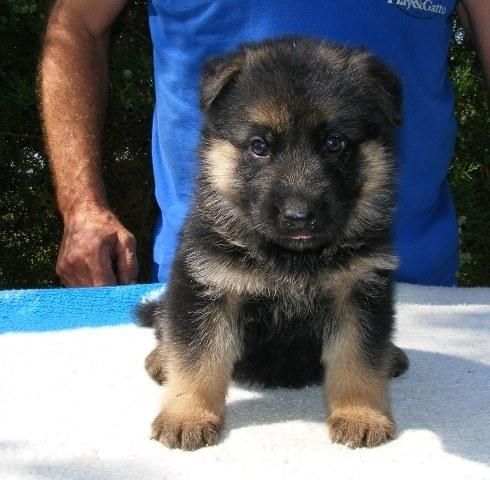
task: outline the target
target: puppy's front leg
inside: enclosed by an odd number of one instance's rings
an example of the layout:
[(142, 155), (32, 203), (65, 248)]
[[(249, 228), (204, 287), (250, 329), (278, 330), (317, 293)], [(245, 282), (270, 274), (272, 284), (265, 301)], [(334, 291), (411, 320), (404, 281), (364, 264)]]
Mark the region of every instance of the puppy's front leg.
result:
[[(395, 424), (391, 418), (388, 393), (389, 352), (385, 354), (382, 347), (376, 352), (366, 352), (362, 340), (363, 336), (356, 308), (345, 308), (339, 331), (324, 348), (323, 359), (326, 364), (325, 391), (329, 412), (327, 422), (332, 442), (344, 444), (352, 448), (364, 446), (371, 447), (376, 446), (392, 438), (395, 432)], [(368, 362), (365, 354), (377, 355), (373, 362)], [(390, 343), (381, 339), (381, 345)]]
[[(234, 340), (225, 320), (221, 318), (216, 318), (213, 322), (206, 322), (207, 331), (196, 331), (192, 341), (187, 345), (172, 341), (167, 344), (166, 381), (163, 408), (152, 424), (152, 437), (170, 448), (181, 448), (185, 450), (192, 450), (217, 443), (223, 423), (226, 394), (236, 356), (236, 350), (233, 345)], [(218, 317), (221, 313), (215, 312)]]

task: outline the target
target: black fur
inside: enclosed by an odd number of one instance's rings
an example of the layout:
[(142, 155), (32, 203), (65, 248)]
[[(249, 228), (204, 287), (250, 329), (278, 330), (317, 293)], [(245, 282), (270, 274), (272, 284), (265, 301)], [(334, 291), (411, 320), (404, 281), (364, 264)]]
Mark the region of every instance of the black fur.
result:
[(158, 309), (158, 301), (148, 301), (139, 304), (135, 310), (134, 314), (138, 321), (138, 325), (142, 327), (154, 327), (157, 325), (158, 321), (156, 317)]

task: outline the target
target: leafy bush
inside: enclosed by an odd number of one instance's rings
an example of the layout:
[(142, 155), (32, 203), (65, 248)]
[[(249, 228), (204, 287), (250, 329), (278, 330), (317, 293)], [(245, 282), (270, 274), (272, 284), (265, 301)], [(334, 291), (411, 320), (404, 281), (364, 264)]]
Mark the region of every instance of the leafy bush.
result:
[[(36, 97), (36, 70), (41, 48), (42, 35), (50, 1), (8, 0), (0, 4), (0, 108), (0, 227), (0, 288), (18, 288), (59, 286), (54, 269), (62, 228), (54, 201), (51, 179), (44, 150)], [(104, 148), (105, 154), (104, 173), (109, 201), (121, 220), (136, 235), (141, 270), (140, 281), (149, 281), (151, 276), (151, 240), (155, 209), (149, 152), (149, 139), (153, 100), (151, 53), (147, 29), (147, 2), (133, 1), (114, 27), (112, 38), (110, 103), (106, 123)]]
[(478, 59), (470, 42), (454, 42), (451, 50), (449, 62), (451, 77), (457, 99), (456, 110), (459, 125), (455, 158), (451, 167), (449, 177), (453, 192), (460, 226), (460, 269), (457, 277), (461, 285), (490, 285), (490, 141), (490, 115), (488, 89)]
[[(61, 238), (62, 226), (56, 210), (37, 109), (36, 88), (36, 70), (45, 20), (51, 2), (47, 0), (0, 0), (0, 139), (0, 288), (50, 287), (60, 285), (54, 270), (58, 244)], [(151, 266), (151, 235), (155, 212), (149, 153), (149, 139), (153, 100), (151, 53), (147, 29), (147, 2), (135, 0), (126, 9), (114, 29), (111, 49), (111, 94), (105, 132), (105, 160), (104, 169), (109, 201), (123, 222), (136, 236), (141, 270), (140, 281), (149, 281)], [(457, 153), (450, 174), (461, 226), (461, 247), (463, 263), (459, 280), (466, 285), (490, 285), (490, 211), (490, 162), (489, 149), (490, 121), (487, 92), (477, 60), (470, 45), (456, 42), (452, 48), (450, 65), (458, 101), (456, 109), (460, 124)]]

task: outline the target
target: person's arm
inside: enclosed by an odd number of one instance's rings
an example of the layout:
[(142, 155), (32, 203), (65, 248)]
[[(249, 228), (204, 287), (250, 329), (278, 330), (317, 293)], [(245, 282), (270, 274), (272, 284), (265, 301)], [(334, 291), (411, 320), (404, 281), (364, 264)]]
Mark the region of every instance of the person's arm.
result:
[(461, 0), (457, 7), (457, 14), (465, 30), (472, 38), (478, 51), (480, 60), (483, 68), (488, 86), (490, 87), (490, 0)]
[(108, 47), (110, 26), (125, 5), (126, 0), (57, 0), (49, 17), (39, 70), (39, 84), (41, 111), (50, 163), (54, 179), (58, 204), (64, 223), (64, 231), (56, 268), (57, 272), (65, 286), (94, 286), (136, 282), (138, 270), (134, 237), (122, 225), (111, 211), (107, 203), (102, 177), (101, 141), (108, 89)]

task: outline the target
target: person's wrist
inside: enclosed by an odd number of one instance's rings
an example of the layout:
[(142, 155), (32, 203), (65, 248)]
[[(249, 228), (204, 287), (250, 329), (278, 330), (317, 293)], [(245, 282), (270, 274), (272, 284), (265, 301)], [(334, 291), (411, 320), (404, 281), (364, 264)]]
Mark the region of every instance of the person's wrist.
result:
[(73, 201), (64, 205), (64, 208), (60, 208), (61, 215), (65, 224), (69, 223), (80, 216), (86, 217), (88, 215), (92, 216), (93, 215), (97, 216), (104, 215), (113, 215), (107, 203), (104, 199), (84, 199), (82, 200)]

